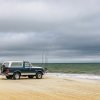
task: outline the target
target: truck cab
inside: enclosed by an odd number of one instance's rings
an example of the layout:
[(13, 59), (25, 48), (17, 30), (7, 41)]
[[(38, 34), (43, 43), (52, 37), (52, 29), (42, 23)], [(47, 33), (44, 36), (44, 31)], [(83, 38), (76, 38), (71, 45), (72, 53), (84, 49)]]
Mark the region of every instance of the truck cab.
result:
[(21, 76), (28, 76), (28, 78), (33, 78), (35, 75), (37, 79), (41, 79), (42, 77), (45, 73), (45, 69), (42, 67), (38, 67), (32, 66), (32, 64), (30, 62), (26, 61), (5, 61), (2, 65), (1, 70), (1, 74), (6, 76), (7, 79), (20, 79)]

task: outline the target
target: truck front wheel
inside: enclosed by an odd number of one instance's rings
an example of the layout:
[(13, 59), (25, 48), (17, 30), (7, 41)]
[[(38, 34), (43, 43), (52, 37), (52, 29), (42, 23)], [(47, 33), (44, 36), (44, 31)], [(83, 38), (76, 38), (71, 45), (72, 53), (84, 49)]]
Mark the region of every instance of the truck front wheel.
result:
[(40, 72), (37, 72), (36, 75), (36, 79), (42, 79), (42, 75), (44, 75)]

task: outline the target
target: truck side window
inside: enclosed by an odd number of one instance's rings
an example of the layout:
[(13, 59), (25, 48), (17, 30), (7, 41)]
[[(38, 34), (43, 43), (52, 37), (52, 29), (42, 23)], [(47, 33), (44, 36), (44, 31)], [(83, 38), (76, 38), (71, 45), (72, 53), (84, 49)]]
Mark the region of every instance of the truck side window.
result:
[(11, 65), (11, 67), (22, 67), (22, 63), (20, 62), (13, 62)]
[(2, 64), (6, 66), (4, 67), (8, 67), (9, 65), (9, 63), (5, 62), (7, 63)]
[(29, 62), (25, 62), (25, 67), (30, 67), (30, 63)]

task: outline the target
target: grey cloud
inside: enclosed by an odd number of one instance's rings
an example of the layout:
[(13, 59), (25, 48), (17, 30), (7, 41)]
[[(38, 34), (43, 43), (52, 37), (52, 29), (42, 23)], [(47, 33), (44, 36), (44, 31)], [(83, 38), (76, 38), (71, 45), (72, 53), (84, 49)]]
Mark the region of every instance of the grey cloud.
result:
[(47, 56), (51, 63), (52, 62), (62, 62), (89, 61), (99, 61), (100, 59), (100, 27), (99, 29), (100, 23), (100, 5), (99, 7), (100, 1), (98, 0), (88, 0), (88, 3), (86, 0), (82, 1), (78, 0), (74, 1), (75, 0), (38, 0), (40, 1), (34, 0), (5, 0), (1, 0), (0, 3), (0, 56), (1, 56), (0, 60), (8, 59), (22, 59), (26, 58), (36, 62), (41, 61), (42, 52), (46, 49), (48, 52)]
[(43, 34), (37, 33), (33, 33), (27, 34), (29, 33), (24, 34), (20, 33), (21, 34), (14, 33), (7, 35), (7, 32), (6, 35), (2, 36), (5, 37), (0, 39), (2, 41), (0, 45), (1, 45), (1, 50), (0, 55), (3, 56), (27, 56), (31, 55), (36, 56), (36, 55), (41, 57), (42, 55), (43, 50), (46, 48), (48, 51), (50, 57), (52, 56), (54, 57), (61, 58), (65, 57), (63, 58), (70, 57), (68, 58), (90, 56), (98, 55), (100, 54), (99, 49), (100, 51), (99, 43), (97, 46), (96, 43), (100, 42), (95, 40), (98, 38), (94, 38), (94, 43), (92, 40), (93, 38), (91, 38), (91, 42), (90, 40), (89, 42), (90, 37), (87, 37), (87, 40), (85, 37), (82, 39), (79, 38), (79, 41), (78, 38), (79, 37), (74, 37), (65, 35), (61, 33), (57, 34), (58, 33), (41, 33)]
[(3, 32), (31, 32), (35, 31), (40, 32), (55, 30), (60, 29), (58, 28), (62, 27), (66, 28), (66, 25), (69, 26), (69, 24), (73, 24), (74, 21), (78, 19), (80, 19), (86, 16), (97, 14), (99, 11), (100, 13), (99, 1), (97, 0), (94, 3), (94, 0), (89, 0), (89, 2), (85, 1), (76, 0), (76, 2), (71, 1), (67, 0), (52, 0), (54, 1), (48, 0), (39, 1), (33, 0), (28, 1), (30, 2), (24, 1), (17, 0), (19, 1), (14, 0), (8, 1), (4, 1), (2, 0), (0, 3), (0, 31)]

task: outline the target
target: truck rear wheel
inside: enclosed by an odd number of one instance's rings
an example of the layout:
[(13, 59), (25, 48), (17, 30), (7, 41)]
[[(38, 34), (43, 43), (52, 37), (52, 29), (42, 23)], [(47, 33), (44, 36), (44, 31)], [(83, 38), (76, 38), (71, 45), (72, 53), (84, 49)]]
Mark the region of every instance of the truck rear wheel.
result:
[(37, 72), (36, 75), (36, 79), (42, 79), (42, 75), (44, 75), (40, 72)]
[(7, 79), (12, 79), (12, 75), (8, 75), (10, 76), (6, 76)]
[(16, 72), (15, 74), (14, 72), (13, 79), (17, 80), (20, 79), (20, 73)]

